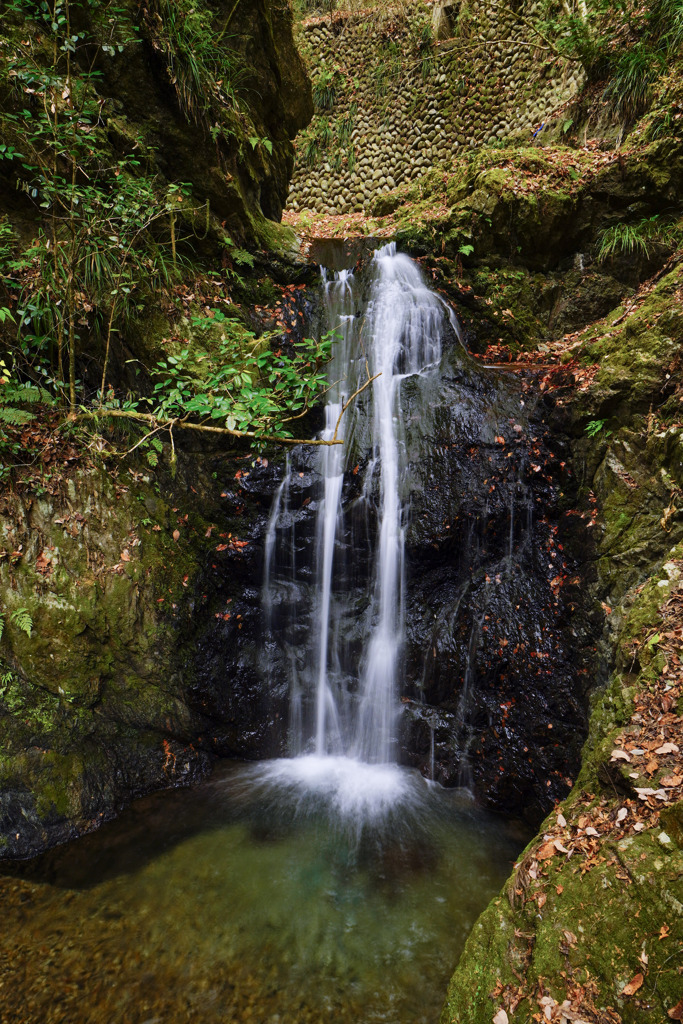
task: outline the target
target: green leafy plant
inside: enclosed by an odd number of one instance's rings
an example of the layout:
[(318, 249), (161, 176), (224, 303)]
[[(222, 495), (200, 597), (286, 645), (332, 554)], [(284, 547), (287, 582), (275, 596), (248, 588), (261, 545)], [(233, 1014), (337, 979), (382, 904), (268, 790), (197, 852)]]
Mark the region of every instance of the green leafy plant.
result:
[[(12, 0), (12, 11), (38, 23), (38, 33), (29, 34), (25, 45), (14, 45), (6, 63), (9, 85), (16, 97), (32, 96), (28, 106), (10, 108), (2, 117), (2, 128), (13, 137), (22, 154), (21, 161), (14, 150), (11, 157), (17, 169), (17, 184), (39, 208), (44, 226), (21, 258), (8, 259), (6, 230), (0, 240), (0, 258), (8, 267), (18, 289), (19, 354), (33, 366), (36, 352), (48, 355), (54, 379), (67, 382), (71, 412), (76, 408), (76, 351), (84, 333), (99, 333), (106, 341), (101, 393), (104, 393), (111, 338), (138, 306), (141, 279), (149, 289), (162, 281), (168, 283), (177, 263), (174, 227), (178, 208), (188, 197), (187, 187), (175, 184), (162, 191), (152, 179), (140, 173), (140, 156), (135, 152), (113, 161), (95, 89), (96, 73), (86, 55), (95, 43), (86, 29), (75, 29), (87, 16), (87, 0), (55, 0), (35, 5), (29, 0)], [(121, 18), (104, 19), (111, 29), (97, 45), (120, 48), (136, 37)], [(150, 229), (161, 219), (169, 219), (169, 244), (162, 245)], [(79, 56), (86, 60), (86, 71), (76, 62)], [(118, 9), (107, 3), (102, 14)], [(51, 64), (45, 64), (45, 52), (52, 53)]]
[(269, 138), (265, 137), (251, 136), (248, 140), (253, 149), (255, 149), (259, 146), (263, 146), (269, 154), (273, 154), (273, 143)]
[[(157, 435), (151, 434), (142, 438), (139, 444), (140, 448), (144, 451), (147, 462), (150, 467), (154, 469), (158, 466), (159, 457), (163, 452), (163, 443)], [(152, 520), (143, 520), (143, 525), (150, 525)]]
[(155, 369), (154, 416), (160, 420), (194, 416), (200, 420), (219, 421), (229, 430), (292, 437), (289, 423), (303, 416), (327, 385), (323, 366), (329, 357), (333, 334), (326, 335), (319, 341), (307, 339), (284, 346), (273, 334), (257, 338), (238, 321), (215, 310), (212, 317), (193, 317), (193, 325), (200, 330), (223, 328), (218, 354), (213, 361), (217, 365), (204, 375), (189, 348), (158, 362)]
[(564, 0), (561, 7), (547, 3), (545, 21), (541, 20), (535, 30), (551, 49), (581, 63), (590, 82), (605, 82), (603, 95), (615, 114), (627, 122), (631, 122), (645, 111), (653, 98), (656, 81), (664, 74), (674, 68), (683, 40), (683, 0), (655, 0), (650, 4), (641, 4), (633, 0)]
[[(31, 383), (14, 383), (3, 377), (0, 380), (0, 420), (5, 423), (17, 426), (35, 419), (35, 414), (23, 407), (39, 404), (54, 404), (54, 398), (47, 390)], [(0, 359), (0, 371), (4, 370), (4, 361)]]
[(632, 119), (645, 111), (652, 96), (652, 88), (657, 79), (666, 70), (666, 56), (662, 49), (652, 47), (647, 40), (640, 40), (617, 57), (612, 64), (610, 80), (604, 92), (604, 96), (612, 105), (616, 113), (628, 119)]
[(422, 28), (418, 36), (416, 48), (421, 64), (421, 75), (424, 81), (428, 78), (432, 70), (434, 53), (434, 41), (431, 22), (427, 22)]
[[(594, 437), (601, 433), (603, 430), (607, 421), (606, 419), (590, 420), (585, 428), (586, 434), (590, 437)], [(606, 431), (604, 436), (609, 436), (612, 431)]]
[(202, 0), (150, 0), (148, 23), (151, 35), (159, 49), (165, 54), (170, 78), (182, 107), (189, 116), (199, 123), (208, 124), (211, 115), (220, 115), (221, 110), (238, 111), (237, 90), (246, 77), (246, 70), (238, 53), (226, 46), (226, 34), (235, 11), (233, 7), (222, 26), (214, 28), (214, 13), (210, 5)]
[(20, 608), (11, 613), (10, 621), (15, 625), (30, 638), (32, 633), (33, 625), (32, 617), (26, 608)]
[(313, 99), (315, 108), (317, 112), (331, 111), (344, 84), (344, 75), (341, 69), (336, 65), (332, 68), (322, 67), (313, 84)]
[(249, 252), (237, 246), (229, 236), (225, 236), (223, 243), (230, 254), (232, 261), (238, 265), (253, 268), (255, 264), (254, 256)]
[(311, 167), (316, 166), (332, 146), (334, 138), (334, 130), (329, 120), (324, 116), (316, 115), (309, 126), (300, 134), (297, 144), (298, 150), (305, 165)]
[(378, 100), (387, 95), (390, 83), (399, 81), (403, 70), (403, 62), (400, 48), (393, 39), (385, 43), (380, 51), (378, 60), (372, 69), (371, 75), (374, 94)]

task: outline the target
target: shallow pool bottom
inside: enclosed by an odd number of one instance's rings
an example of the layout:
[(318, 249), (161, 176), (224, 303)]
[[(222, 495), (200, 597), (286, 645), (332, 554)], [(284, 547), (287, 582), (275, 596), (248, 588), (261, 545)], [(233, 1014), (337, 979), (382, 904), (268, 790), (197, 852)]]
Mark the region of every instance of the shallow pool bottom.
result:
[(450, 974), (477, 916), (503, 882), (528, 835), (519, 825), (485, 814), (465, 794), (444, 790), (413, 772), (389, 766), (369, 768), (343, 759), (304, 758), (251, 765), (223, 764), (198, 788), (157, 794), (138, 802), (118, 819), (87, 838), (53, 851), (0, 882), (4, 910), (0, 949), (2, 1023), (187, 1024), (302, 1024), (324, 1022), (419, 1024), (437, 1022)]

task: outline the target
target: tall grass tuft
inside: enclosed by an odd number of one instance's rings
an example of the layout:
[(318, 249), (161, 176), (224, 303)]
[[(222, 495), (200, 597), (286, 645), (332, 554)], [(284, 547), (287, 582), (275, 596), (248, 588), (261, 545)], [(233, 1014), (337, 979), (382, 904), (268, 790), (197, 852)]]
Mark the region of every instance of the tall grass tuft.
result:
[(635, 224), (619, 223), (604, 230), (598, 237), (598, 260), (602, 262), (616, 255), (638, 254), (648, 259), (657, 248), (665, 248), (680, 244), (682, 237), (680, 225), (676, 222), (662, 221), (658, 215), (654, 215)]
[(652, 97), (653, 86), (667, 66), (665, 55), (661, 50), (652, 48), (647, 41), (641, 40), (619, 55), (613, 67), (610, 81), (604, 92), (604, 96), (610, 103), (617, 114), (632, 121), (646, 110)]

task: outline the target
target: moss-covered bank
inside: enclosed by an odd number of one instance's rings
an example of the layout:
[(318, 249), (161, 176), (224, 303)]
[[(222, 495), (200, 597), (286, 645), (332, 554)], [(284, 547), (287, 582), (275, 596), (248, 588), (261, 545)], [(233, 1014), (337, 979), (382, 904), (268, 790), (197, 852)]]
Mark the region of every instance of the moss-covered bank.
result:
[[(208, 757), (191, 746), (198, 730), (198, 717), (188, 705), (186, 686), (192, 665), (182, 644), (195, 603), (196, 554), (185, 523), (182, 541), (173, 539), (178, 518), (146, 474), (118, 476), (92, 466), (69, 473), (49, 495), (6, 495), (2, 509), (3, 559), (0, 571), (5, 629), (1, 643), (2, 677), (0, 684), (0, 762), (2, 855), (22, 856), (93, 826), (135, 794), (170, 783), (189, 780), (206, 767)], [(30, 632), (19, 629), (14, 612), (23, 608), (31, 620)], [(194, 517), (193, 527), (204, 525)]]
[[(293, 39), (290, 5), (278, 1), (118, 5), (73, 2), (60, 9), (60, 19), (44, 22), (46, 9), (26, 2), (6, 5), (0, 27), (0, 353), (14, 384), (57, 377), (57, 340), (41, 322), (40, 302), (65, 309), (70, 287), (39, 280), (47, 264), (38, 262), (40, 244), (69, 250), (78, 283), (69, 320), (74, 333), (76, 398), (86, 405), (101, 385), (109, 308), (108, 397), (121, 405), (153, 392), (155, 362), (188, 347), (198, 367), (216, 360), (221, 331), (193, 330), (191, 320), (220, 308), (257, 332), (275, 325), (252, 310), (281, 298), (273, 279), (295, 280), (302, 267), (287, 263), (293, 233), (279, 224), (294, 161), (293, 137), (311, 119), (311, 88)], [(227, 603), (241, 597), (248, 577), (256, 573), (250, 551), (236, 543), (248, 531), (241, 517), (249, 500), (226, 500), (226, 483), (250, 453), (176, 436), (177, 452), (168, 443), (138, 447), (143, 434), (134, 428), (99, 420), (65, 421), (58, 408), (65, 390), (33, 413), (0, 417), (0, 857), (24, 857), (95, 826), (139, 793), (196, 778), (215, 754), (250, 754), (262, 739), (268, 718), (258, 703), (241, 708), (241, 720), (231, 701), (246, 700), (235, 679), (217, 695), (196, 652), (204, 630), (240, 635)], [(167, 271), (127, 282), (132, 297), (124, 316), (98, 281), (97, 251), (89, 277), (81, 250), (68, 246), (69, 230), (97, 239), (105, 256), (125, 263), (128, 242), (115, 247), (130, 210), (119, 211), (105, 233), (102, 213), (118, 181), (150, 184), (149, 196), (171, 196), (146, 227), (127, 236), (131, 247), (144, 235), (148, 253), (164, 252)], [(41, 188), (97, 189), (89, 215), (79, 227)], [(261, 509), (258, 498), (243, 518), (257, 523)], [(52, 120), (42, 115), (57, 80)], [(64, 18), (71, 18), (72, 37), (64, 43)], [(76, 192), (73, 209), (82, 209), (83, 194)]]
[[(594, 595), (606, 615), (602, 653), (610, 673), (595, 694), (581, 771), (568, 798), (554, 810), (519, 861), (504, 891), (476, 924), (452, 980), (442, 1020), (459, 1024), (538, 1020), (639, 1021), (681, 1019), (683, 992), (680, 964), (683, 951), (683, 847), (681, 827), (683, 808), (683, 673), (681, 662), (683, 639), (683, 477), (683, 395), (679, 370), (683, 341), (681, 302), (683, 263), (680, 251), (636, 290), (622, 282), (624, 301), (588, 325), (545, 346), (546, 357), (557, 362), (539, 372), (540, 387), (546, 390), (553, 428), (573, 437), (574, 468), (583, 498), (581, 513), (588, 521), (596, 542)], [(655, 148), (635, 155), (646, 177), (662, 166)], [(601, 196), (594, 181), (585, 193), (595, 211), (600, 210)], [(665, 179), (676, 164), (676, 151), (670, 147)], [(649, 200), (662, 192), (647, 190)]]
[(525, 851), (503, 893), (489, 907), (475, 927), (452, 980), (442, 1022), (530, 1021), (534, 1019), (641, 1022), (679, 1018), (683, 987), (680, 967), (683, 944), (683, 779), (681, 773), (683, 678), (679, 657), (683, 623), (682, 546), (671, 548), (666, 564), (649, 582), (630, 591), (612, 614), (620, 617), (617, 666), (607, 687), (596, 696), (582, 770), (569, 797), (545, 821), (538, 836)]

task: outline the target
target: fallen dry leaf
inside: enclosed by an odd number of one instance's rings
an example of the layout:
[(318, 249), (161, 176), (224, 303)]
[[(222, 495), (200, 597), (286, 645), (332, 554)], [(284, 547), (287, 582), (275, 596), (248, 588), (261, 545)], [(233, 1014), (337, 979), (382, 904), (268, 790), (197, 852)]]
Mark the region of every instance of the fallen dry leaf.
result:
[(644, 977), (642, 973), (637, 973), (629, 983), (627, 983), (622, 991), (622, 995), (631, 996), (643, 986)]
[(179, 530), (175, 529), (172, 534), (174, 541), (178, 541), (180, 537), (180, 533)]
[(678, 1021), (683, 1021), (683, 997), (674, 1007), (670, 1008), (667, 1012), (668, 1017), (673, 1020)]
[(497, 1012), (492, 1019), (492, 1024), (509, 1024), (509, 1020), (507, 1012), (501, 1007)]

